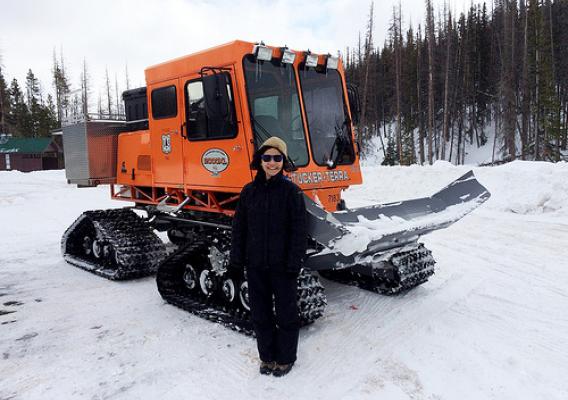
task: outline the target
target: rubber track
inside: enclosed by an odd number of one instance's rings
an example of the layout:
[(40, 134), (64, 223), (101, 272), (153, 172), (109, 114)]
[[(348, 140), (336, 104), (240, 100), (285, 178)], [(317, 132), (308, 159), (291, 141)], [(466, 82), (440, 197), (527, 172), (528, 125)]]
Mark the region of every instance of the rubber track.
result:
[(385, 263), (385, 268), (373, 267), (372, 276), (364, 275), (354, 272), (349, 269), (341, 270), (336, 270), (320, 271), (321, 275), (326, 278), (337, 282), (355, 286), (378, 293), (388, 295), (395, 295), (413, 288), (427, 281), (434, 273), (435, 260), (432, 256), (431, 251), (425, 248), (423, 244), (419, 244), (415, 247), (410, 249), (405, 249), (392, 255)]
[[(196, 256), (206, 256), (206, 241), (202, 239), (179, 248), (176, 252), (165, 259), (158, 269), (157, 278), (158, 289), (163, 298), (169, 303), (200, 317), (220, 324), (228, 328), (250, 336), (255, 336), (249, 311), (240, 306), (238, 299), (234, 300), (238, 305), (230, 305), (212, 296), (209, 297), (203, 294), (199, 288), (189, 291), (185, 286), (182, 278), (186, 262)], [(318, 318), (322, 316), (326, 305), (326, 300), (323, 287), (316, 276), (312, 275), (309, 271), (302, 271), (298, 279), (298, 304), (300, 312), (300, 319), (302, 326), (313, 322)]]
[[(63, 256), (66, 261), (75, 266), (111, 280), (121, 280), (132, 279), (150, 275), (155, 273), (160, 262), (165, 258), (166, 252), (165, 245), (154, 233), (151, 227), (140, 217), (130, 209), (112, 209), (108, 210), (98, 210), (85, 212), (69, 227), (63, 235), (61, 242)], [(85, 255), (82, 246), (82, 241), (85, 234), (90, 234), (103, 243), (109, 246), (113, 254), (113, 257), (103, 257), (99, 259)]]

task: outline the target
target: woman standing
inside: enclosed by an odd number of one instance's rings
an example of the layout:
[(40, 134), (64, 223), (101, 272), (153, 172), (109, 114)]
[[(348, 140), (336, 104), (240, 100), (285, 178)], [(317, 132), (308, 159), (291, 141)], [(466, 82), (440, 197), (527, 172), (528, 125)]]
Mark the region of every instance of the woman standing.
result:
[(258, 171), (254, 180), (243, 188), (233, 221), (232, 232), (231, 267), (233, 273), (246, 267), (252, 320), (257, 339), (257, 343), (260, 360), (260, 373), (282, 376), (290, 371), (296, 359), (299, 331), (299, 319), (297, 305), (297, 278), (303, 263), (307, 245), (307, 225), (306, 210), (302, 190), (283, 175), (283, 170), (288, 168), (287, 147), (284, 141), (277, 137), (271, 137), (263, 143), (254, 155), (251, 167)]

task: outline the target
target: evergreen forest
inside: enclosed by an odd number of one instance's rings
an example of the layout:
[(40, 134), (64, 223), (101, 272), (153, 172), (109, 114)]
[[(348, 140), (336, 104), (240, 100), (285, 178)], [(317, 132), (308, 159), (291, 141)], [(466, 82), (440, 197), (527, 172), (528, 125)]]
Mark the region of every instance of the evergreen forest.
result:
[[(403, 30), (400, 6), (393, 8), (388, 38), (382, 47), (376, 47), (373, 42), (374, 6), (371, 2), (366, 31), (357, 46), (346, 50), (347, 80), (359, 88), (361, 116), (358, 126), (359, 140), (364, 152), (372, 138), (379, 138), (383, 143), (385, 164), (396, 164), (431, 163), (436, 160), (447, 160), (457, 164), (463, 164), (467, 147), (493, 145), (494, 163), (517, 159), (557, 161), (566, 156), (568, 124), (568, 0), (497, 0), (489, 4), (473, 4), (467, 12), (457, 16), (445, 9), (433, 11), (431, 0), (425, 0), (426, 16), (423, 24)], [(486, 143), (491, 135), (494, 143)]]

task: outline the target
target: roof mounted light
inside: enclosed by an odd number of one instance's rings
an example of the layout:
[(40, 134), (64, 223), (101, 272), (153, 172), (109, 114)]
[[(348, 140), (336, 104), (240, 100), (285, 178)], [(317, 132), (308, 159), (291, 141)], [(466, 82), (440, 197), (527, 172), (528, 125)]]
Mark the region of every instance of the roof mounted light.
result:
[(304, 53), (306, 54), (305, 59), (305, 66), (314, 68), (317, 67), (318, 63), (318, 55), (316, 54), (312, 54), (308, 49), (308, 52)]
[(264, 61), (271, 61), (273, 53), (272, 49), (266, 46), (265, 46), (263, 42), (259, 44), (255, 45), (253, 49), (253, 53), (257, 59), (257, 60)]
[(293, 64), (295, 60), (296, 56), (296, 53), (290, 50), (286, 47), (282, 47), (284, 48), (281, 48), (282, 54), (282, 63), (287, 64)]
[(339, 57), (336, 57), (330, 55), (332, 54), (328, 54), (326, 61), (326, 69), (337, 69), (338, 67)]

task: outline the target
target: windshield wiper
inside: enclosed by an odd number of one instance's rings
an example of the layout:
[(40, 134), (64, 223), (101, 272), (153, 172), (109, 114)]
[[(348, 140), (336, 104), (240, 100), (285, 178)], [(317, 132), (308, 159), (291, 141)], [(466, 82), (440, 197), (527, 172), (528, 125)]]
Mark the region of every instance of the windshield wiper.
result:
[[(330, 151), (330, 157), (326, 162), (328, 166), (328, 169), (335, 169), (341, 158), (350, 147), (350, 142), (349, 138), (346, 134), (346, 129), (350, 121), (346, 117), (341, 125), (336, 125), (335, 130), (336, 136)], [(332, 156), (335, 151), (336, 154), (332, 160)]]

